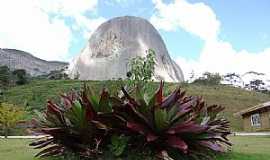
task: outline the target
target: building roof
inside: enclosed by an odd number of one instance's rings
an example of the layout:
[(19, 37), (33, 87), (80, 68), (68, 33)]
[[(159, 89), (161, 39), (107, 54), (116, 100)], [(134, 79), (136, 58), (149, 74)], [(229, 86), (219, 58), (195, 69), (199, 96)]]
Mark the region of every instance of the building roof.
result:
[(242, 115), (250, 113), (256, 111), (266, 108), (270, 107), (270, 101), (263, 103), (255, 106), (253, 107), (248, 108), (240, 111), (234, 114), (236, 116), (242, 116)]

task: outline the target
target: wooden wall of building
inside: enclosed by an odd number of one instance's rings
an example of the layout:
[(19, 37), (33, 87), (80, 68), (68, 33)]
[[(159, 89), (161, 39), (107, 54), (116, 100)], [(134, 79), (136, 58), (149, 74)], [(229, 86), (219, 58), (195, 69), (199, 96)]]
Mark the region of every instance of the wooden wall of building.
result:
[(247, 115), (243, 117), (243, 125), (244, 131), (252, 132), (257, 131), (269, 130), (270, 128), (270, 111), (264, 111), (266, 112), (262, 112), (258, 113), (260, 114), (261, 125), (259, 126), (252, 126), (251, 123), (251, 115)]

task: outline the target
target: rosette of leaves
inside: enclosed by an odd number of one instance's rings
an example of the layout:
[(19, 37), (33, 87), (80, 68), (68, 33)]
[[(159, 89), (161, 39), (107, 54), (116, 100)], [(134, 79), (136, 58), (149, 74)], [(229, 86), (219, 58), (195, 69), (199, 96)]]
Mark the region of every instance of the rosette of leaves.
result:
[(66, 95), (62, 95), (62, 101), (60, 104), (56, 104), (51, 101), (48, 101), (46, 110), (44, 113), (40, 114), (38, 120), (36, 120), (36, 127), (38, 128), (37, 132), (48, 135), (47, 137), (39, 139), (30, 144), (30, 146), (33, 146), (37, 149), (44, 149), (36, 155), (40, 157), (55, 156), (60, 156), (71, 153), (78, 155), (81, 157), (94, 157), (101, 152), (100, 147), (103, 141), (105, 141), (105, 137), (110, 129), (109, 123), (106, 124), (112, 116), (112, 110), (110, 102), (110, 97), (108, 92), (104, 89), (103, 90), (100, 97), (93, 94), (89, 87), (85, 86), (81, 93), (73, 93)]
[(187, 96), (178, 88), (167, 97), (163, 97), (163, 82), (161, 82), (160, 87), (150, 100), (145, 100), (145, 97), (140, 88), (137, 88), (134, 94), (130, 95), (123, 87), (122, 90), (125, 96), (125, 103), (120, 107), (114, 108), (115, 111), (126, 125), (127, 130), (125, 134), (132, 138), (129, 141), (130, 145), (142, 151), (148, 148), (161, 159), (180, 158), (195, 159), (200, 158), (211, 159), (211, 153), (219, 153), (225, 151), (225, 146), (230, 146), (231, 144), (227, 138), (230, 133), (228, 121), (218, 116), (218, 115), (224, 108), (216, 105), (206, 106), (205, 103), (201, 97)]

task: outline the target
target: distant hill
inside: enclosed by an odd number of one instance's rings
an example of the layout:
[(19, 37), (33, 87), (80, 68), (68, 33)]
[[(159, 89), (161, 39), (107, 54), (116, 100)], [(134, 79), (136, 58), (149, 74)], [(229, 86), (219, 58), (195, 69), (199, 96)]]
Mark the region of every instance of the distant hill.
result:
[[(257, 92), (244, 90), (244, 89), (221, 85), (215, 86), (211, 86), (191, 84), (180, 84), (180, 85), (182, 89), (186, 90), (187, 95), (201, 95), (206, 101), (208, 105), (214, 104), (218, 104), (226, 107), (225, 112), (223, 112), (221, 116), (228, 118), (231, 122), (232, 130), (242, 130), (242, 119), (239, 117), (234, 117), (233, 114), (241, 110), (270, 100), (270, 95)], [(59, 94), (69, 91), (72, 89), (78, 90), (82, 86), (83, 82), (82, 81), (68, 80), (53, 80), (49, 81), (47, 80), (45, 81), (34, 81), (27, 85), (19, 86), (10, 89), (4, 92), (4, 101), (16, 104), (22, 106), (28, 104), (30, 109), (36, 109), (41, 110), (45, 108), (46, 102), (49, 98), (55, 101), (59, 100)], [(90, 84), (97, 94), (105, 85), (109, 90), (111, 94), (116, 94), (117, 88), (120, 88), (120, 84), (113, 81), (89, 81), (85, 83)], [(168, 93), (167, 89), (168, 90), (173, 90), (179, 84), (173, 83), (166, 83), (165, 87), (166, 91), (163, 93)], [(155, 91), (159, 83), (151, 83), (149, 87), (152, 91)]]
[(68, 66), (68, 63), (64, 62), (54, 61), (48, 61), (40, 59), (26, 52), (14, 49), (1, 49), (0, 47), (0, 66), (6, 65), (7, 66), (12, 70), (17, 69), (25, 69), (27, 73), (28, 73), (32, 76), (35, 76), (47, 74), (51, 72), (52, 71), (64, 69)]

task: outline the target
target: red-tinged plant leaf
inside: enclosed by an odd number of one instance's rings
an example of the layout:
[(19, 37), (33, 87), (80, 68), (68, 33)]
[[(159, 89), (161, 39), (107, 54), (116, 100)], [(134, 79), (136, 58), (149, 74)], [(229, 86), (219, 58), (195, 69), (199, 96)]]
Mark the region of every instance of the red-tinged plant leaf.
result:
[(161, 105), (161, 108), (165, 108), (169, 109), (173, 106), (174, 106), (175, 103), (185, 95), (185, 92), (181, 92), (179, 87), (178, 89), (177, 89), (171, 94), (164, 99)]
[(58, 157), (63, 155), (63, 150), (61, 149), (57, 150), (54, 150), (40, 156), (41, 158), (45, 158), (50, 156), (54, 157)]
[(40, 145), (47, 142), (47, 141), (53, 139), (51, 138), (40, 138), (42, 139), (38, 139), (38, 140), (33, 142), (28, 145), (30, 146), (35, 146)]
[(157, 92), (155, 96), (156, 96), (156, 101), (157, 105), (158, 105), (162, 104), (163, 96), (163, 90), (164, 82), (162, 81), (161, 80), (159, 90)]
[(52, 102), (53, 101), (48, 100), (47, 105), (47, 107), (48, 111), (54, 114), (58, 114), (62, 111), (61, 110), (57, 105)]
[[(146, 124), (148, 127), (153, 128), (154, 127), (154, 123), (150, 120), (146, 118), (146, 116), (139, 112), (135, 107), (131, 106), (129, 106), (132, 111), (137, 118), (141, 120), (141, 122)], [(148, 118), (153, 118), (154, 120), (153, 116), (155, 115), (152, 116)]]
[(205, 140), (212, 141), (221, 142), (228, 145), (228, 146), (232, 146), (232, 142), (231, 144), (228, 140), (225, 140), (216, 136), (217, 137), (208, 137), (201, 140)]
[(194, 122), (190, 122), (186, 123), (182, 123), (171, 128), (167, 131), (167, 133), (172, 134), (189, 133), (193, 134), (197, 134), (207, 131), (207, 130), (209, 127), (205, 125), (201, 125), (197, 124)]
[(181, 151), (186, 154), (188, 151), (188, 146), (185, 141), (178, 137), (174, 136), (168, 136), (168, 139), (165, 141), (169, 144), (168, 145), (174, 148), (176, 148), (180, 150)]
[(149, 132), (146, 137), (147, 141), (147, 142), (151, 142), (157, 140), (159, 137), (150, 132)]
[(143, 135), (147, 135), (148, 133), (147, 128), (144, 128), (146, 127), (142, 125), (137, 123), (131, 122), (127, 122), (127, 127), (133, 131), (137, 132)]
[(61, 147), (57, 145), (53, 146), (47, 148), (43, 150), (34, 156), (37, 157), (41, 156), (41, 157), (45, 155), (48, 156), (52, 156), (55, 154), (47, 154), (51, 152), (53, 153), (53, 151), (59, 150), (63, 147)]
[(175, 160), (171, 158), (166, 150), (163, 150), (159, 152), (156, 156), (158, 159), (163, 160)]
[(124, 104), (122, 100), (120, 98), (116, 97), (110, 97), (109, 99), (111, 103), (113, 108), (116, 107), (117, 107), (117, 108), (122, 106)]
[[(174, 124), (179, 119), (192, 111), (193, 107), (192, 102), (187, 102), (183, 104), (181, 104), (177, 102), (175, 105), (176, 108), (177, 106), (177, 112), (173, 115), (175, 116), (171, 115), (171, 122)], [(171, 109), (173, 109), (172, 107)]]
[(72, 99), (68, 96), (66, 95), (61, 95), (63, 103), (64, 103), (65, 108), (70, 109), (72, 107), (73, 103)]
[(52, 144), (53, 140), (54, 141), (52, 137), (51, 139), (49, 139), (44, 142), (40, 144), (39, 145), (35, 144), (36, 148), (35, 146), (34, 149), (38, 149), (43, 148), (51, 144)]
[(57, 117), (60, 123), (61, 122), (64, 126), (66, 124), (65, 121), (65, 120), (61, 112), (61, 110), (58, 106), (54, 104), (50, 101), (48, 101), (47, 107), (47, 111), (57, 116)]
[(92, 124), (93, 122), (98, 129), (109, 130), (110, 128), (106, 125), (102, 123), (99, 121), (94, 121), (93, 119)]
[(127, 99), (131, 105), (136, 106), (136, 107), (139, 106), (135, 99), (131, 97), (125, 89), (123, 86), (121, 89), (124, 94), (125, 98), (127, 98)]
[(205, 103), (202, 98), (203, 97), (199, 97), (197, 107), (198, 105), (197, 109), (198, 107), (197, 112), (201, 112), (205, 105)]
[(224, 152), (225, 151), (223, 147), (219, 144), (215, 143), (217, 142), (207, 141), (199, 141), (198, 144), (202, 146), (206, 147), (214, 151), (219, 152)]
[(42, 128), (41, 131), (47, 134), (51, 135), (60, 134), (58, 133), (63, 133), (64, 132), (64, 128)]
[(83, 105), (86, 109), (86, 116), (88, 121), (90, 121), (96, 117), (96, 113), (94, 109), (93, 110), (93, 106), (88, 98), (87, 93), (87, 87), (85, 86), (83, 91), (82, 92), (82, 97), (81, 95), (82, 103), (82, 107)]

